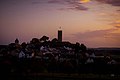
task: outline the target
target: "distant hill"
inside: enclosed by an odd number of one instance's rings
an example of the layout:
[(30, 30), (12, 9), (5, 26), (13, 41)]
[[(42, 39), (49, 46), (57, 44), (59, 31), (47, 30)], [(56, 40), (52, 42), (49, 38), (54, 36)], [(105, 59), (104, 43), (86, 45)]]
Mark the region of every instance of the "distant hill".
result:
[(114, 48), (110, 47), (101, 47), (97, 48), (88, 48), (88, 49), (101, 50), (120, 50), (120, 48), (118, 48), (112, 47)]

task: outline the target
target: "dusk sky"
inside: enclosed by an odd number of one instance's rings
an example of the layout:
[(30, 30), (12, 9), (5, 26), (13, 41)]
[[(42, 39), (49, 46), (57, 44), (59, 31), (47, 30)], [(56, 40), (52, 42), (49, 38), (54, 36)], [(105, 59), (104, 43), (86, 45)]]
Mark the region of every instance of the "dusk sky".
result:
[(88, 47), (120, 47), (120, 0), (0, 0), (0, 44), (8, 44), (13, 42), (17, 37), (20, 41), (20, 43), (24, 42), (28, 42), (33, 38), (40, 38), (44, 35), (49, 36), (50, 40), (54, 38), (57, 38), (57, 32), (60, 26), (62, 27), (63, 33), (63, 41), (70, 41), (71, 43), (80, 42), (78, 43), (83, 43)]

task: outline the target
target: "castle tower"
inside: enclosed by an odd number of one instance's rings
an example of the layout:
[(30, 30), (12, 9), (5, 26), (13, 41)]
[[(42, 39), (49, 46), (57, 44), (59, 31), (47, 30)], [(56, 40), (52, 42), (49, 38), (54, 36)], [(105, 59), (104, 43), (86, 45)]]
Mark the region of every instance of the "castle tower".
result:
[(58, 31), (58, 41), (61, 42), (62, 42), (62, 33), (61, 26)]

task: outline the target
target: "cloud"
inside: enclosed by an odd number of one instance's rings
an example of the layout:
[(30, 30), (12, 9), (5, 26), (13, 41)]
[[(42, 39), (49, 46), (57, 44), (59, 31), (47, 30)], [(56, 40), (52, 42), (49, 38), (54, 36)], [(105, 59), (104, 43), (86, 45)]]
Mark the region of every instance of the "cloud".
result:
[(36, 4), (40, 4), (47, 3), (48, 0), (31, 0), (31, 3), (35, 5)]
[(120, 40), (120, 33), (111, 33), (111, 35), (115, 35), (111, 37), (115, 38), (119, 38)]
[(85, 3), (90, 2), (90, 0), (80, 0), (80, 3)]
[(116, 28), (120, 28), (120, 23), (118, 23), (116, 24), (115, 25)]
[(53, 3), (62, 4), (60, 3), (65, 4), (78, 4), (78, 0), (49, 0), (48, 3)]
[(116, 28), (120, 28), (120, 23), (119, 26), (115, 26)]
[(120, 41), (119, 43), (120, 39), (120, 36), (119, 38), (120, 34), (119, 32), (114, 33), (114, 31), (115, 31), (119, 30), (115, 28), (110, 28), (112, 29), (100, 30), (89, 31), (82, 33), (81, 32), (74, 34), (72, 34), (73, 39), (78, 40), (81, 44), (81, 42), (87, 45), (89, 45), (89, 47), (104, 46), (120, 46)]
[(120, 6), (120, 0), (95, 0), (102, 3), (110, 4), (114, 6)]
[(117, 28), (120, 28), (120, 20), (117, 20), (114, 22), (110, 24)]
[(40, 4), (44, 3), (49, 4), (56, 4), (68, 6), (65, 8), (61, 8), (57, 10), (80, 10), (78, 11), (83, 10), (81, 11), (85, 10), (84, 11), (88, 10), (88, 8), (82, 5), (85, 3), (89, 2), (91, 0), (45, 0), (43, 1), (39, 0), (35, 0), (37, 1), (33, 1), (32, 4)]
[(117, 32), (115, 33), (108, 34), (110, 35), (105, 38), (109, 39), (107, 40), (112, 39), (118, 44), (115, 44), (120, 46), (120, 41), (119, 43), (120, 39), (120, 33)]
[(108, 29), (106, 30), (101, 30), (89, 31), (82, 33), (73, 34), (74, 36), (82, 39), (88, 39), (100, 37), (104, 37), (111, 33), (111, 31), (117, 30), (115, 29)]
[(59, 4), (64, 2), (62, 1), (64, 0), (51, 0), (47, 2), (50, 3), (59, 3)]
[(120, 11), (120, 10), (116, 10), (119, 11)]
[(84, 11), (88, 10), (88, 8), (80, 5), (78, 5), (71, 8), (67, 8), (69, 9), (74, 10), (84, 10)]
[[(80, 0), (51, 0), (49, 1), (48, 2), (48, 3), (59, 4), (63, 4), (68, 6), (68, 8), (62, 9), (64, 8), (60, 9), (58, 10), (64, 10), (68, 9), (75, 10), (88, 10), (88, 8), (82, 5), (82, 2), (81, 4)], [(81, 0), (82, 1), (84, 0)], [(84, 2), (85, 2), (86, 1), (84, 1)]]

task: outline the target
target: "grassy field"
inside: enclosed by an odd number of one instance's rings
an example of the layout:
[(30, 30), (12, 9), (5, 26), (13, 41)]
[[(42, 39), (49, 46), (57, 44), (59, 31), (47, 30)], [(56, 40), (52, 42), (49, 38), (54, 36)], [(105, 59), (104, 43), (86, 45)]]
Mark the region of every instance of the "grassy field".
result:
[(102, 75), (98, 74), (72, 74), (58, 73), (30, 73), (26, 74), (22, 73), (24, 74), (15, 74), (7, 75), (5, 76), (9, 76), (4, 79), (5, 80), (5, 79), (10, 80), (91, 80), (89, 79), (96, 80), (120, 80), (120, 75), (108, 74), (103, 75), (101, 74)]

